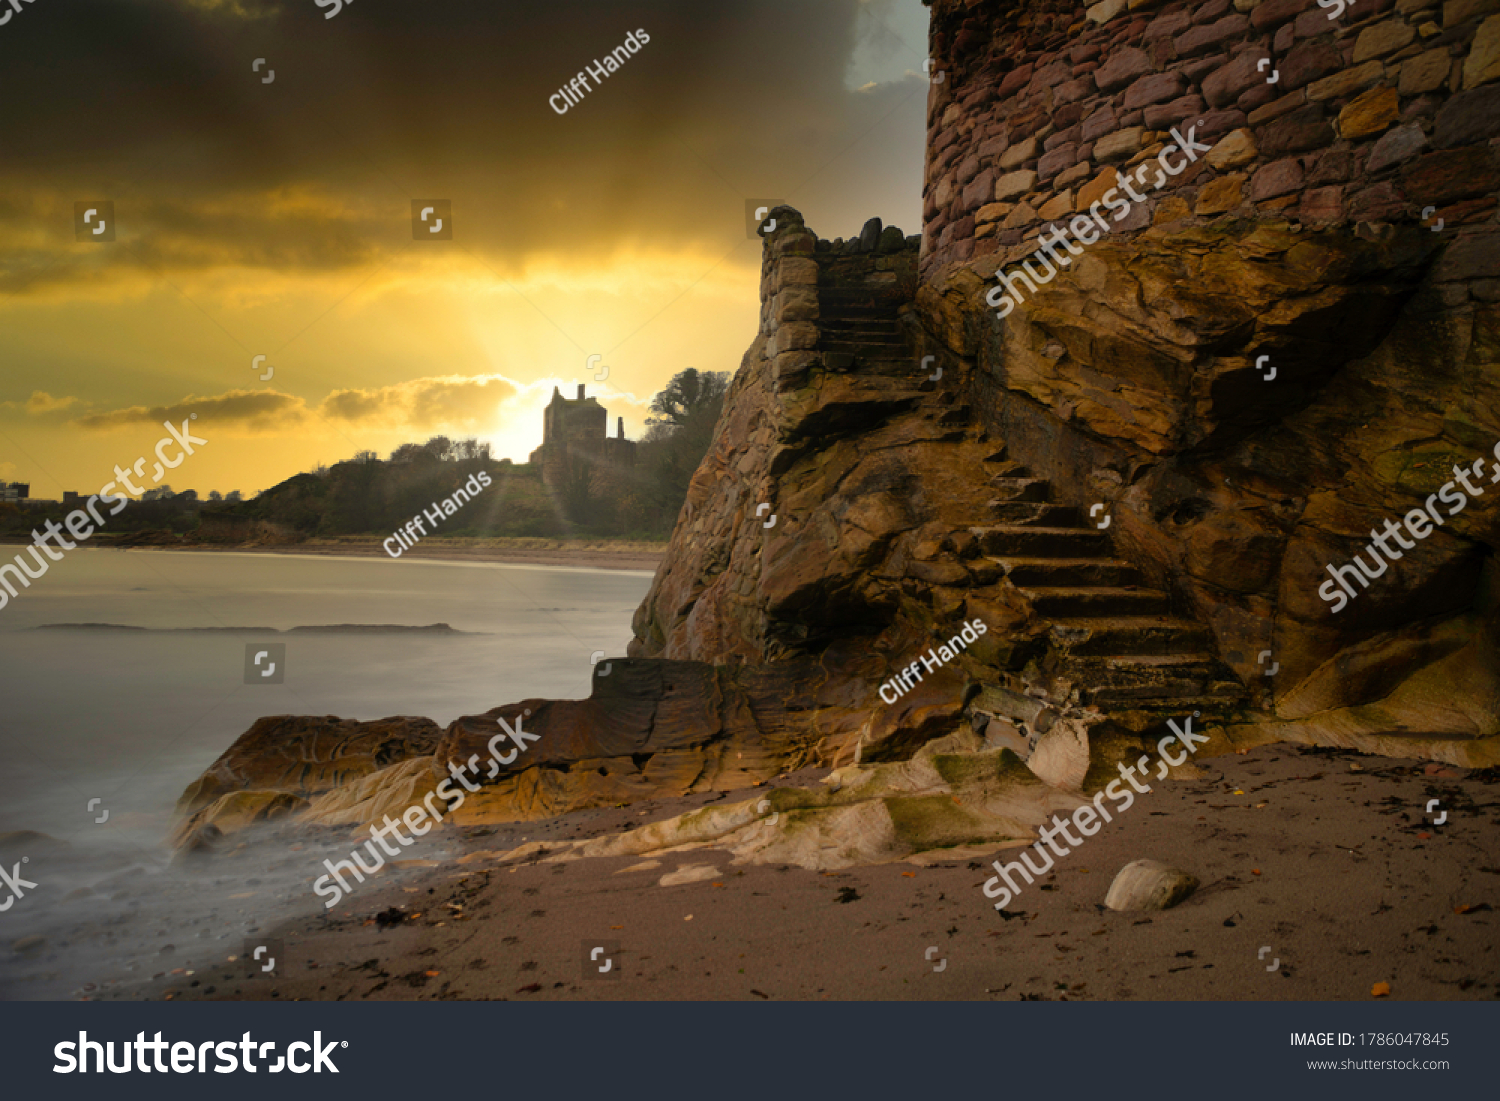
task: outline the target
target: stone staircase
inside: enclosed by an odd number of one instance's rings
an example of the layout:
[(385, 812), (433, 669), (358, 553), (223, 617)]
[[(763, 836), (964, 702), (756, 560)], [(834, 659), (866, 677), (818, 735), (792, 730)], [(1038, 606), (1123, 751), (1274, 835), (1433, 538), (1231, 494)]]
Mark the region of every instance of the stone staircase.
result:
[(1136, 565), (1114, 556), (1109, 534), (1087, 519), (1080, 508), (1053, 502), (1050, 484), (1008, 458), (1003, 450), (989, 458), (994, 467), (989, 480), (997, 495), (988, 506), (995, 523), (971, 529), (983, 554), (998, 566), (1050, 628), (1051, 650), (1045, 671), (1055, 680), (1068, 679), (1080, 690), (1082, 702), (1115, 709), (1221, 712), (1242, 706), (1248, 693), (1214, 651), (1213, 635), (1204, 625), (1172, 614), (1170, 595), (1150, 587)]
[[(1078, 689), (1080, 702), (1111, 710), (1221, 714), (1244, 705), (1247, 690), (1216, 654), (1212, 634), (1200, 623), (1172, 615), (1169, 594), (1150, 588), (1138, 567), (1115, 556), (1109, 535), (1087, 520), (1079, 508), (1054, 502), (1050, 484), (1006, 456), (1003, 448), (989, 457), (988, 477), (996, 496), (988, 504), (990, 523), (970, 529), (983, 555), (998, 566), (1049, 627), (1050, 645), (1041, 669), (1055, 695)], [(902, 335), (897, 315), (903, 301), (891, 289), (823, 286), (819, 288), (819, 347), (827, 369), (858, 374), (862, 385), (933, 407), (929, 415), (960, 433), (972, 424), (972, 408), (958, 402), (952, 390), (927, 376)]]
[(904, 379), (915, 384), (915, 370), (911, 352), (900, 330), (897, 313), (901, 302), (884, 297), (875, 289), (819, 287), (819, 349), (823, 354), (825, 366), (833, 370), (849, 371), (856, 368), (861, 376)]
[(883, 391), (892, 398), (931, 403), (951, 406), (933, 414), (940, 425), (957, 427), (971, 424), (972, 408), (957, 404), (952, 392), (926, 376), (901, 330), (897, 314), (904, 302), (890, 287), (818, 287), (820, 340), (817, 350), (823, 353), (824, 366), (832, 371), (854, 372), (866, 387)]

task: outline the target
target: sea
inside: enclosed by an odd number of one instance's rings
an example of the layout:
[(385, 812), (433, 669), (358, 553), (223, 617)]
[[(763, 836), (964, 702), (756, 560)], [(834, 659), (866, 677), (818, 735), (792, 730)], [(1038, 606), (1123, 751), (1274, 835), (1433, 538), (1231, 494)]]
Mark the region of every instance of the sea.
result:
[[(78, 548), (0, 610), (0, 841), (20, 830), (47, 836), (0, 843), (3, 872), (33, 884), (0, 913), (0, 999), (88, 997), (103, 984), (178, 970), (208, 940), (215, 954), (271, 921), (319, 909), (305, 883), (317, 864), (312, 852), (282, 855), (257, 872), (248, 898), (226, 907), (226, 883), (213, 890), (201, 867), (185, 870), (165, 846), (178, 796), (256, 720), (269, 715), (325, 715), (363, 720), (422, 715), (440, 724), (527, 698), (586, 698), (596, 653), (619, 658), (631, 636), (631, 616), (650, 586), (650, 572), (431, 560)], [(402, 629), (437, 625), (451, 630), (419, 633)], [(13, 892), (0, 877), (0, 907)]]

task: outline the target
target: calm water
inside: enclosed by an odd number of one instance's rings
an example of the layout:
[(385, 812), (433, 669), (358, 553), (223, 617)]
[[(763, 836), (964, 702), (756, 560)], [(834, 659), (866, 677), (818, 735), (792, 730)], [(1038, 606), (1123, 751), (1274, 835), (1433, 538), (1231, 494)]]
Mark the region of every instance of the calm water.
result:
[[(623, 655), (632, 614), (650, 586), (650, 573), (550, 567), (264, 555), (80, 550), (71, 552), (0, 612), (0, 831), (35, 830), (67, 842), (67, 849), (29, 853), (21, 875), (39, 885), (0, 916), (0, 998), (67, 997), (88, 989), (86, 981), (135, 981), (167, 967), (227, 956), (247, 934), (296, 913), (321, 912), (307, 886), (323, 855), (321, 844), (300, 852), (275, 851), (250, 868), (173, 866), (164, 844), (180, 792), (259, 717), (280, 714), (330, 715), (367, 720), (397, 715), (426, 716), (443, 726), (457, 717), (530, 697), (579, 698), (588, 695), (592, 651)], [(344, 624), (424, 626), (438, 622), (468, 634), (436, 637), (398, 634), (278, 635), (270, 631)], [(245, 684), (246, 646), (262, 641), (285, 644), (284, 684)], [(47, 937), (41, 951), (24, 957), (2, 951), (20, 937)], [(35, 630), (44, 624), (116, 624), (155, 630)], [(261, 628), (261, 633), (206, 633), (182, 628)], [(21, 855), (12, 849), (0, 854), (8, 870)], [(333, 837), (325, 844), (348, 850), (348, 840)]]
[[(22, 828), (72, 836), (98, 814), (84, 816), (89, 800), (102, 797), (114, 823), (164, 829), (164, 815), (186, 786), (261, 715), (324, 714), (366, 720), (396, 715), (426, 716), (439, 723), (528, 697), (579, 698), (588, 695), (592, 651), (621, 655), (630, 637), (630, 618), (649, 586), (650, 573), (531, 566), (260, 555), (82, 550), (71, 553), (0, 612), (0, 832)], [(152, 628), (287, 628), (341, 624), (422, 626), (441, 622), (470, 635), (443, 637), (377, 634), (351, 636), (32, 630), (58, 623), (105, 623)], [(284, 684), (244, 684), (245, 645), (259, 637), (287, 645)]]

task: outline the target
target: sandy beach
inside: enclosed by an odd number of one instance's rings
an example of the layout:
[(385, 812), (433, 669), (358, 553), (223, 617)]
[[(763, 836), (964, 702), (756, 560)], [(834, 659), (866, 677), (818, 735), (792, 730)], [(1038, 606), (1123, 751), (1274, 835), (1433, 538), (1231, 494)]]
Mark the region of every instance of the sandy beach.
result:
[[(588, 568), (655, 571), (665, 553), (666, 543), (617, 540), (564, 540), (540, 538), (497, 538), (491, 539), (431, 537), (404, 553), (402, 557), (416, 559), (499, 562)], [(388, 557), (379, 536), (346, 536), (309, 539), (303, 542), (280, 544), (256, 543), (235, 544), (184, 543), (174, 537), (126, 535), (113, 540), (97, 539), (90, 545), (108, 549), (144, 549), (202, 553), (246, 553), (312, 555), (346, 557)], [(0, 543), (27, 546), (30, 541), (12, 537)]]
[[(756, 789), (708, 794), (467, 832), (468, 855), (433, 866), (387, 869), (331, 912), (266, 930), (284, 945), (285, 960), (274, 975), (253, 978), (236, 962), (84, 994), (93, 998), (254, 999), (826, 1000), (1372, 999), (1383, 982), (1393, 999), (1490, 999), (1500, 996), (1500, 775), (1423, 762), (1372, 757), (1349, 751), (1275, 745), (1202, 761), (1197, 778), (1164, 782), (998, 913), (980, 890), (993, 871), (986, 859), (924, 865), (899, 863), (820, 873), (787, 866), (734, 866), (712, 849), (673, 853), (656, 862), (632, 858), (505, 862), (498, 857), (521, 839), (559, 841), (613, 832), (712, 803), (752, 798)], [(1184, 903), (1161, 913), (1116, 913), (1102, 906), (1110, 881), (1123, 864), (1146, 857), (1194, 873), (1202, 885)], [(661, 876), (692, 866), (691, 882), (660, 887)], [(810, 785), (825, 773), (807, 769), (777, 783)], [(1434, 798), (1447, 815), (1440, 826), (1424, 808)]]

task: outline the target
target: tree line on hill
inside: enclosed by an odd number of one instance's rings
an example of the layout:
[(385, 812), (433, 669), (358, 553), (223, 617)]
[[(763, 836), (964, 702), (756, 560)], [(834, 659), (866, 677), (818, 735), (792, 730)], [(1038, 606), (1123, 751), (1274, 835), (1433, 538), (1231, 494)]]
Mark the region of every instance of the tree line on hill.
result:
[(729, 374), (688, 369), (679, 373), (652, 399), (645, 437), (637, 443), (634, 468), (621, 470), (602, 469), (585, 457), (570, 456), (559, 484), (546, 487), (538, 467), (492, 459), (489, 445), (472, 438), (455, 440), (438, 435), (423, 443), (403, 443), (383, 462), (371, 451), (360, 452), (350, 460), (299, 475), (232, 509), (216, 510), (220, 515), (264, 521), (308, 535), (387, 534), (451, 494), (481, 469), (490, 472), (494, 486), (440, 525), (436, 534), (485, 537), (509, 536), (665, 538), (670, 532), (686, 497), (689, 482), (707, 451), (728, 390)]
[[(258, 523), (297, 537), (391, 533), (454, 492), (481, 469), (491, 474), (492, 487), (440, 524), (434, 534), (485, 537), (512, 536), (666, 538), (685, 500), (689, 482), (707, 451), (728, 390), (729, 374), (688, 369), (677, 374), (651, 402), (646, 435), (636, 444), (634, 468), (611, 471), (578, 457), (569, 458), (560, 485), (544, 486), (540, 468), (492, 458), (489, 443), (436, 435), (424, 443), (402, 443), (383, 462), (374, 451), (360, 451), (350, 459), (294, 476), (246, 502), (237, 491), (200, 500), (195, 490), (174, 493), (170, 486), (155, 487), (109, 522), (111, 533), (161, 530), (235, 541)], [(44, 513), (0, 504), (0, 533), (19, 536), (46, 518)]]

